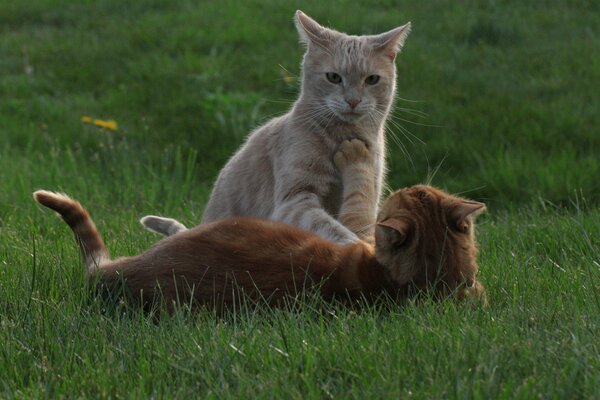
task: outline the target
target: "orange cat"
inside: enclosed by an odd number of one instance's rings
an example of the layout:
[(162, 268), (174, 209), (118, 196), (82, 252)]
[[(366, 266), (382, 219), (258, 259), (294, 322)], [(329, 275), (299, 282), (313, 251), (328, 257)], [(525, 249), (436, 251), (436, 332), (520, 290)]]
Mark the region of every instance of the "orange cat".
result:
[(37, 202), (58, 212), (73, 231), (80, 246), (90, 280), (110, 289), (123, 286), (131, 303), (149, 305), (160, 296), (170, 305), (177, 301), (220, 308), (234, 303), (240, 291), (252, 298), (261, 298), (274, 305), (307, 287), (316, 285), (323, 297), (371, 298), (385, 291), (395, 297), (406, 295), (410, 286), (443, 294), (454, 292), (460, 297), (483, 297), (483, 287), (476, 279), (478, 271), (473, 223), (474, 217), (485, 208), (484, 204), (452, 196), (432, 187), (421, 185), (400, 190), (390, 196), (380, 208), (375, 231), (375, 247), (364, 242), (342, 245), (324, 240), (315, 234), (282, 223), (248, 218), (233, 218), (202, 225), (165, 238), (154, 245), (147, 251), (139, 255), (112, 260), (91, 218), (80, 204), (65, 195), (44, 191), (35, 192), (34, 197)]

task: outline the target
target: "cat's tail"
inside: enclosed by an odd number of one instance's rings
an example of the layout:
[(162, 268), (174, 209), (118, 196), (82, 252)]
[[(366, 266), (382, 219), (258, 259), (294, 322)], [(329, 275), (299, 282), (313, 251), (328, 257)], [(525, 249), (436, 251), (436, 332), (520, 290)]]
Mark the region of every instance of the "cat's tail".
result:
[(79, 244), (82, 256), (84, 258), (88, 274), (92, 274), (97, 269), (110, 260), (109, 253), (94, 223), (86, 210), (82, 207), (80, 203), (63, 194), (42, 190), (33, 193), (34, 199), (40, 204), (57, 212), (73, 231), (76, 239)]
[(178, 221), (174, 219), (161, 217), (157, 216), (149, 215), (142, 218), (140, 222), (145, 228), (156, 233), (161, 234), (165, 236), (170, 236), (188, 229)]

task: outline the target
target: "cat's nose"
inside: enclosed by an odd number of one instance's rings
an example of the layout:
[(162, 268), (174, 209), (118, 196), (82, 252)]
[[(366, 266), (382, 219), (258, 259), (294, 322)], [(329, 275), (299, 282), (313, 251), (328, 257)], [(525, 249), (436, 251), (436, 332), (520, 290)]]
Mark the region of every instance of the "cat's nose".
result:
[(359, 99), (345, 99), (346, 103), (350, 106), (351, 109), (353, 109), (362, 101)]

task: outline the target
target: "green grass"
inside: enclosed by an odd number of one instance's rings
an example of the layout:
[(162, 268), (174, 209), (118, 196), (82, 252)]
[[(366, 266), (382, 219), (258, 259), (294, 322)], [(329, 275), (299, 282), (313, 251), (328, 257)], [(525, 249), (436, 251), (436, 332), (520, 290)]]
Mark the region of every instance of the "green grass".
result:
[[(295, 7), (271, 0), (240, 2), (98, 1), (37, 0), (0, 2), (0, 397), (225, 398), (258, 397), (293, 398), (595, 398), (600, 392), (600, 118), (600, 97), (595, 82), (600, 81), (600, 8), (585, 1), (482, 2), (478, 5), (455, 2), (308, 2), (303, 11), (336, 28), (353, 33), (376, 33), (412, 20), (414, 29), (398, 62), (400, 97), (390, 130), (390, 186), (397, 187), (425, 181), (488, 203), (490, 212), (479, 221), (481, 280), (487, 285), (490, 307), (486, 310), (426, 301), (399, 307), (387, 303), (356, 312), (308, 298), (297, 312), (256, 310), (245, 307), (221, 319), (208, 312), (189, 316), (184, 310), (157, 323), (140, 313), (104, 312), (105, 303), (87, 296), (75, 244), (66, 226), (33, 203), (30, 192), (40, 188), (66, 191), (89, 208), (113, 255), (135, 254), (157, 239), (140, 228), (137, 219), (148, 212), (172, 215), (191, 225), (199, 220), (216, 173), (253, 127), (288, 108), (298, 89), (282, 80), (282, 67), (297, 76), (302, 52), (291, 20)], [(109, 132), (80, 123), (81, 116), (118, 120), (119, 132)], [(426, 112), (427, 118), (417, 118), (400, 107)], [(410, 158), (391, 137), (400, 138)]]

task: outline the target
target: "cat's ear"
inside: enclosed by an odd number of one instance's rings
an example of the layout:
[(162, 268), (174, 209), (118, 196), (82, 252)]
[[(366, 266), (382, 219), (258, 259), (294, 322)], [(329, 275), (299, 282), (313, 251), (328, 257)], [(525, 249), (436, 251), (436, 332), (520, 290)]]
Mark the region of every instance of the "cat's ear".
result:
[(468, 225), (467, 221), (473, 219), (480, 214), (485, 211), (486, 207), (484, 203), (468, 200), (462, 200), (457, 203), (451, 208), (450, 217), (451, 221), (453, 222), (458, 229), (465, 232), (468, 231)]
[(311, 42), (319, 47), (325, 47), (331, 41), (331, 30), (328, 29), (322, 26), (298, 9), (295, 15), (295, 24), (299, 34), (301, 42), (309, 45)]
[(409, 22), (404, 25), (381, 34), (369, 37), (373, 43), (376, 50), (382, 51), (392, 62), (403, 47), (407, 37), (411, 30), (411, 22)]
[(409, 222), (403, 219), (395, 218), (388, 218), (377, 223), (376, 228), (376, 242), (380, 244), (384, 241), (390, 247), (394, 247), (399, 246), (405, 242), (410, 228)]

